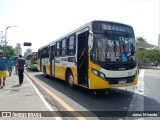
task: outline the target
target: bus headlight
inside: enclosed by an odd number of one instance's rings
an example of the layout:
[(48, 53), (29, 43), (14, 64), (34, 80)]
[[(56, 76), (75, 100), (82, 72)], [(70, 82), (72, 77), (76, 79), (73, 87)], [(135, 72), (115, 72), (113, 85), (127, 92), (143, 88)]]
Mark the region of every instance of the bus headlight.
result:
[(105, 79), (105, 75), (104, 74), (100, 72), (99, 75), (101, 78)]
[(93, 69), (92, 68), (92, 72), (96, 75), (98, 75), (98, 71)]
[(105, 79), (105, 74), (92, 68), (92, 72), (99, 77), (103, 79)]

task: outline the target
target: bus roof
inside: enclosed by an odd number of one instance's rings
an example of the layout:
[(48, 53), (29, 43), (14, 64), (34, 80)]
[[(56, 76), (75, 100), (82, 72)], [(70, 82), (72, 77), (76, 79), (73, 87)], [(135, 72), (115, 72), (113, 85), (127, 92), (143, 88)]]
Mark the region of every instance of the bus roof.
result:
[(74, 30), (71, 32), (70, 32), (67, 34), (49, 43), (43, 46), (38, 49), (39, 50), (45, 47), (53, 44), (57, 41), (62, 40), (64, 38), (68, 37), (68, 36), (73, 34), (78, 31), (82, 30), (84, 28), (91, 26), (92, 23), (95, 22), (107, 22), (119, 24), (127, 26), (132, 27), (132, 26), (122, 23), (118, 22), (110, 21), (96, 20), (92, 20), (94, 21), (91, 21)]
[(85, 28), (91, 24), (91, 22), (87, 23), (76, 29), (71, 32), (70, 32), (67, 34), (49, 43), (45, 45), (38, 49), (41, 49), (56, 42), (57, 41), (58, 41), (69, 36), (69, 35), (73, 34), (78, 31), (79, 31), (84, 28)]

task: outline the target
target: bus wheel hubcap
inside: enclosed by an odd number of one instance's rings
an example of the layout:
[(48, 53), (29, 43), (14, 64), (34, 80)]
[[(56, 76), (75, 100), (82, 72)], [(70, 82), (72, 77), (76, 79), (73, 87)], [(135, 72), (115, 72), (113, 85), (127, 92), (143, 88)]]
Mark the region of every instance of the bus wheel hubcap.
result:
[(71, 75), (70, 74), (68, 80), (70, 85), (73, 85), (73, 76)]

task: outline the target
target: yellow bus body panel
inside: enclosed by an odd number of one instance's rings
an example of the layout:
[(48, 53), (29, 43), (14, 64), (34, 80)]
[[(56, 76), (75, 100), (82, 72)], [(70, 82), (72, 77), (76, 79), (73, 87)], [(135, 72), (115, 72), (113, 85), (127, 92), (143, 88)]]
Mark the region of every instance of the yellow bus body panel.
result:
[(77, 77), (77, 67), (73, 67), (59, 66), (55, 66), (55, 77), (60, 79), (65, 80), (65, 76), (67, 68), (70, 68), (73, 74), (74, 80), (74, 84), (78, 85), (76, 84), (78, 84)]
[(46, 68), (46, 74), (49, 75), (50, 75), (50, 65), (49, 64), (45, 64)]
[[(107, 79), (105, 80), (97, 76), (92, 72), (92, 68), (98, 71), (102, 68), (100, 66), (93, 63), (89, 60), (89, 64), (88, 75), (89, 83), (88, 81), (89, 85), (89, 89), (102, 89), (113, 88), (122, 87), (136, 85), (138, 81), (138, 74), (136, 74), (133, 82), (132, 83), (122, 84), (118, 84), (110, 85), (107, 81)], [(74, 84), (77, 85), (78, 85), (78, 78), (77, 71), (77, 67), (57, 66), (55, 64), (55, 77), (60, 79), (65, 80), (65, 75), (67, 68), (70, 68), (73, 74), (74, 80)], [(44, 65), (46, 67), (46, 71), (47, 75), (50, 75), (50, 65), (48, 64), (42, 64), (42, 71), (43, 73), (43, 69)], [(40, 61), (38, 60), (37, 64), (40, 69)]]
[(118, 84), (110, 85), (107, 81), (107, 79), (105, 80), (99, 77), (92, 72), (92, 68), (98, 71), (102, 68), (100, 66), (95, 64), (90, 61), (89, 62), (89, 67), (90, 65), (88, 73), (89, 75), (89, 89), (99, 89), (114, 88), (128, 86), (136, 85), (138, 81), (138, 74), (136, 74), (133, 82), (132, 83), (122, 84)]

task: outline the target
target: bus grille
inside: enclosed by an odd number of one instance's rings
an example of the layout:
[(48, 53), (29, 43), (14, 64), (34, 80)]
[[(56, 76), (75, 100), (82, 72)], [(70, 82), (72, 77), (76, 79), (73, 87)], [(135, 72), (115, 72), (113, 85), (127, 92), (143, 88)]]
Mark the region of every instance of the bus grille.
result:
[[(132, 77), (118, 78), (107, 78), (105, 79), (109, 82), (108, 83), (112, 85), (113, 84), (122, 84), (130, 83), (134, 81), (135, 76), (132, 76)], [(124, 83), (122, 82), (122, 83), (119, 81), (127, 81)]]

